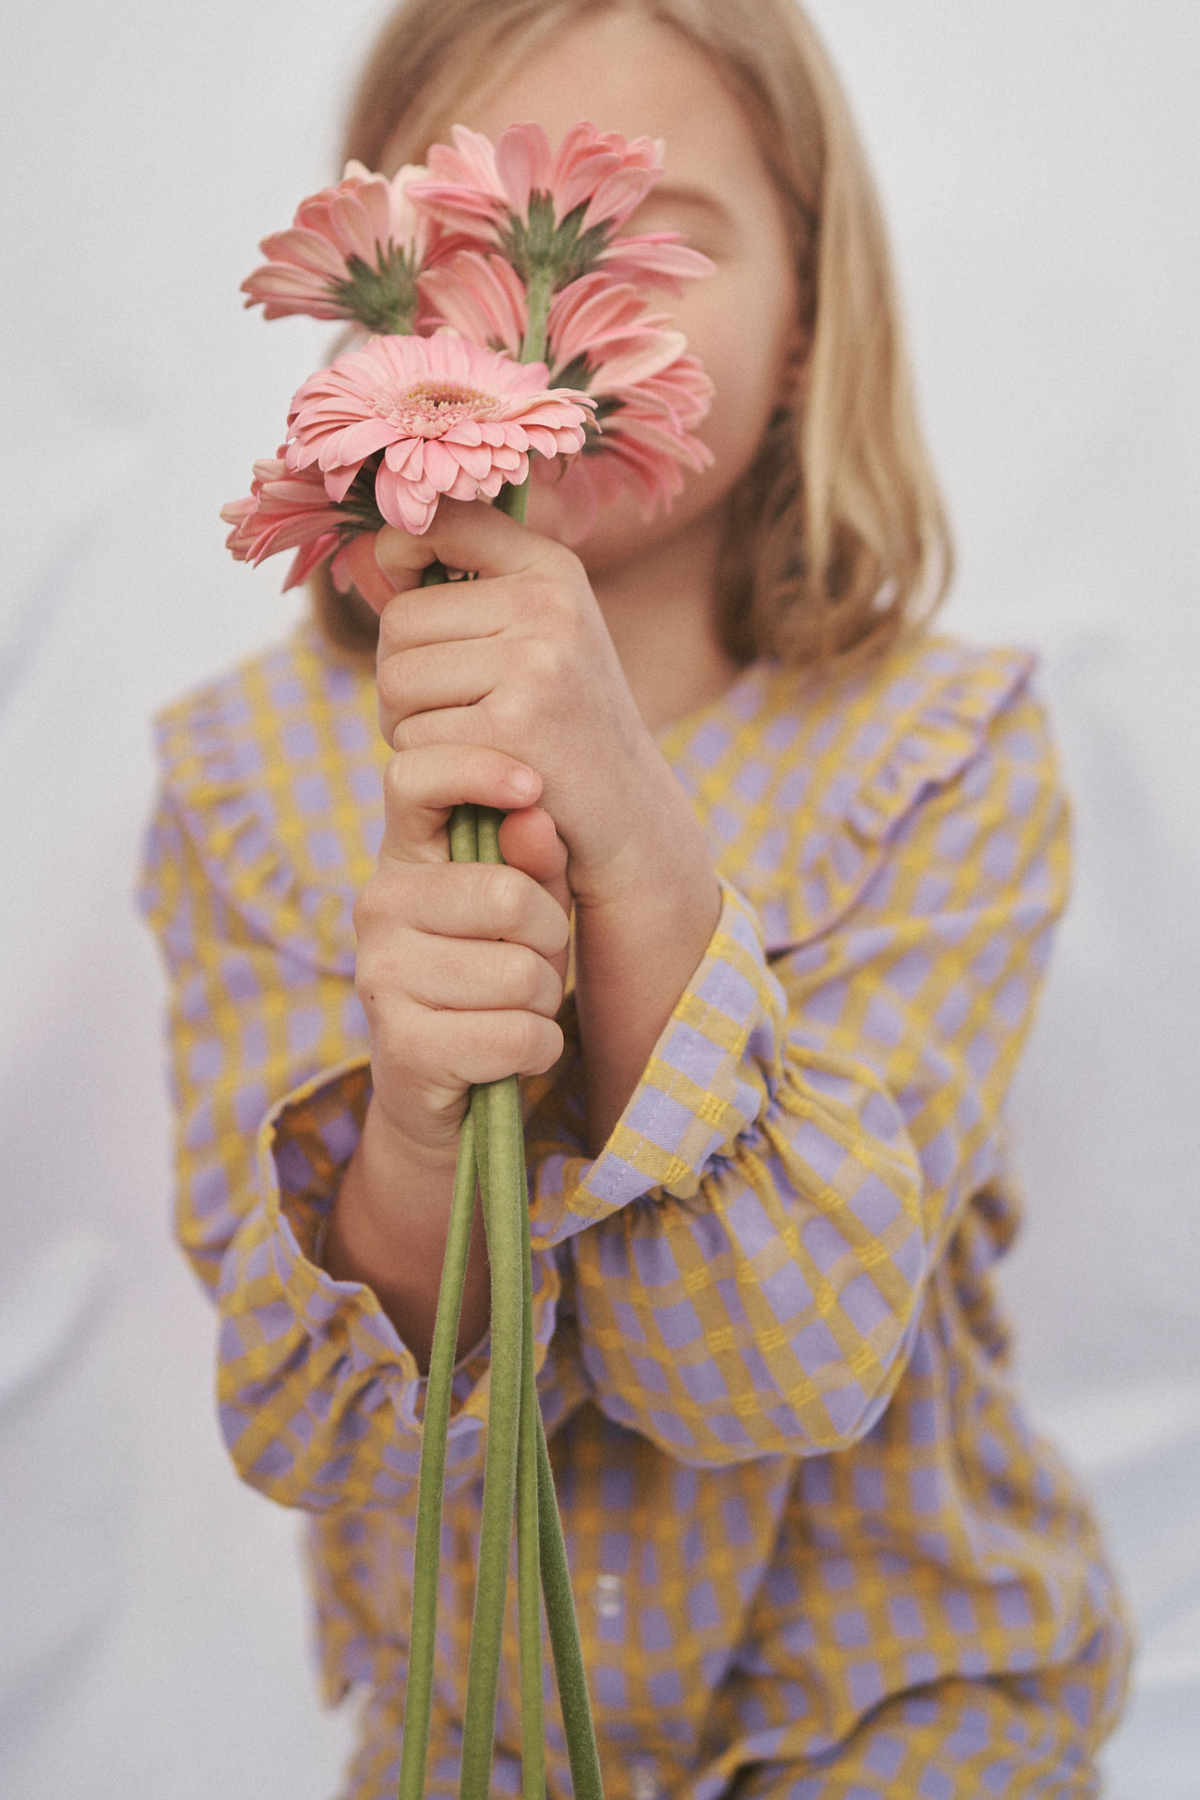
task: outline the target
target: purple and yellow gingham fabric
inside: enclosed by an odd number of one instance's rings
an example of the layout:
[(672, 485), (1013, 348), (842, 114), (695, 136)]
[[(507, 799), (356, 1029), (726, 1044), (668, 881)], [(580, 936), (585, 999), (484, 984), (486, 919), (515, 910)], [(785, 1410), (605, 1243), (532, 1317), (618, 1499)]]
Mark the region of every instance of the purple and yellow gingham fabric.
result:
[[(661, 743), (710, 834), (726, 898), (715, 935), (603, 1153), (582, 1155), (577, 1031), (568, 1000), (562, 1062), (527, 1089), (538, 1382), (559, 1487), (609, 1800), (715, 1800), (725, 1792), (803, 1800), (937, 1800), (1094, 1794), (1093, 1752), (1118, 1715), (1129, 1653), (1122, 1611), (1086, 1501), (1051, 1447), (1032, 1433), (1013, 1394), (992, 1271), (1017, 1226), (1003, 1148), (1003, 1107), (1067, 884), (1067, 821), (1027, 655), (926, 639), (835, 685), (758, 664)], [(370, 1093), (365, 1024), (353, 990), (352, 899), (373, 868), (382, 826), (373, 672), (340, 658), (310, 629), (168, 711), (159, 728), (164, 781), (142, 891), (170, 968), (181, 1242), (220, 1306), (220, 1412), (237, 1469), (276, 1501), (309, 1509), (325, 1691), (371, 1689), (347, 1797), (380, 1800), (395, 1788), (424, 1388), (414, 1359), (366, 1287), (334, 1281), (312, 1260), (318, 1229), (355, 1145)], [(431, 1793), (454, 1793), (489, 1391), (487, 1339), (458, 1367), (451, 1425)], [(505, 1641), (495, 1791), (518, 1791), (515, 1614)], [(549, 1793), (571, 1791), (549, 1670)]]

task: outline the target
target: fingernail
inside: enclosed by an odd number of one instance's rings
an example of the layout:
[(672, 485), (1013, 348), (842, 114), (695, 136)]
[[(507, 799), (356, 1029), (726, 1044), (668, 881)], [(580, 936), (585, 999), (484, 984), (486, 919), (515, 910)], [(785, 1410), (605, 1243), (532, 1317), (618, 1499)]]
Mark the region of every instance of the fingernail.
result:
[(537, 776), (530, 770), (523, 767), (509, 771), (508, 783), (515, 796), (526, 801), (532, 800), (537, 793), (540, 785)]

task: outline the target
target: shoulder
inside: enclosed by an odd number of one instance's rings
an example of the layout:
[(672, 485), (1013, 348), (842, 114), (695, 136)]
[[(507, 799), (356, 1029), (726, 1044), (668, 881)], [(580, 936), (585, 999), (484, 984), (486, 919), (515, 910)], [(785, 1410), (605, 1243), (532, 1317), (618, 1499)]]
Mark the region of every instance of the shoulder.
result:
[(312, 754), (323, 734), (346, 734), (346, 722), (365, 713), (373, 703), (373, 684), (368, 670), (358, 668), (326, 647), (315, 627), (304, 623), (284, 642), (252, 656), (177, 699), (161, 711), (155, 721), (155, 742), (164, 776), (188, 781), (195, 771), (243, 765), (261, 767), (265, 761), (284, 761)]
[(258, 934), (332, 968), (352, 967), (351, 909), (354, 895), (374, 866), (381, 825), (380, 772), (387, 755), (377, 730), (372, 674), (329, 651), (314, 628), (305, 624), (284, 643), (248, 659), (166, 707), (154, 724), (163, 803), (187, 838), (205, 878)]
[(1034, 688), (1036, 656), (1024, 647), (977, 647), (948, 637), (925, 635), (854, 671), (830, 679), (766, 664), (751, 667), (714, 709), (670, 733), (663, 747), (706, 820), (723, 870), (760, 910), (770, 950), (786, 948), (821, 930), (847, 909), (882, 863), (907, 820), (936, 796), (951, 792), (963, 809), (979, 808), (984, 790), (1045, 797), (1058, 792), (1057, 768), (1045, 715)]

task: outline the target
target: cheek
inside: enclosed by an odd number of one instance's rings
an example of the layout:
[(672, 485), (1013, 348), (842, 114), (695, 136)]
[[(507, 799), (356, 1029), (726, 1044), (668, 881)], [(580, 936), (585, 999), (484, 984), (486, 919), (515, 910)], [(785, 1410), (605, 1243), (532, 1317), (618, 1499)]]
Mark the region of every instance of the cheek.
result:
[(783, 270), (741, 266), (724, 270), (685, 297), (676, 309), (679, 328), (687, 335), (689, 349), (698, 356), (715, 387), (713, 405), (699, 432), (715, 455), (721, 486), (732, 485), (752, 460), (770, 417), (782, 397), (782, 378), (793, 313), (793, 285)]
[(740, 334), (715, 336), (708, 344), (701, 361), (714, 384), (715, 392), (711, 410), (698, 431), (715, 456), (714, 474), (722, 487), (733, 485), (753, 458), (777, 399), (775, 358), (748, 356)]

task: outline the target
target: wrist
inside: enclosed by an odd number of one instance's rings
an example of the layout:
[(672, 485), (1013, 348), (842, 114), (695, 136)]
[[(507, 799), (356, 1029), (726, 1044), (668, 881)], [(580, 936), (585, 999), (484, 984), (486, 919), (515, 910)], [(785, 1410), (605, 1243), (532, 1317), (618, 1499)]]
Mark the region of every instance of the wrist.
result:
[(598, 1154), (643, 1074), (656, 1043), (704, 957), (721, 914), (721, 886), (700, 829), (668, 846), (658, 844), (637, 853), (629, 869), (606, 871), (608, 879), (576, 906), (576, 997), (583, 1050), (589, 1150)]
[(376, 1092), (368, 1104), (358, 1154), (385, 1194), (395, 1178), (402, 1173), (410, 1179), (435, 1181), (447, 1173), (452, 1176), (456, 1164), (459, 1121), (449, 1121), (444, 1132), (422, 1136), (416, 1135), (387, 1111)]
[(399, 1291), (408, 1281), (422, 1282), (429, 1267), (440, 1267), (452, 1197), (456, 1151), (454, 1144), (429, 1146), (412, 1138), (388, 1118), (375, 1098), (371, 1100), (360, 1139), (328, 1218), (324, 1242), (324, 1267), (337, 1278), (363, 1279), (379, 1293)]
[(711, 898), (717, 893), (717, 880), (709, 844), (690, 800), (653, 745), (649, 765), (624, 791), (627, 828), (599, 862), (586, 863), (573, 856), (567, 873), (576, 905), (594, 912), (657, 910), (709, 910)]

